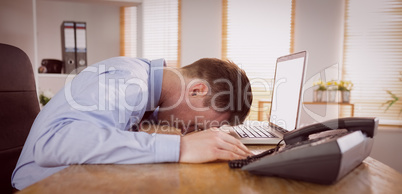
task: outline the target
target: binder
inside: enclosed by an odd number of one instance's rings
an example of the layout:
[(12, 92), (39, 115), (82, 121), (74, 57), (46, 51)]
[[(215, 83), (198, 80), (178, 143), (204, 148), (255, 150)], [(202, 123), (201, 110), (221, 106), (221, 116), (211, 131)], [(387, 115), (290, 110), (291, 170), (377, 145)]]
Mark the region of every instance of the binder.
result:
[(64, 21), (61, 26), (62, 47), (63, 68), (63, 73), (68, 74), (72, 73), (76, 73), (76, 58), (75, 31), (75, 23), (70, 21)]
[(87, 67), (87, 53), (86, 34), (86, 22), (75, 22), (76, 48), (76, 73), (78, 73), (80, 72)]

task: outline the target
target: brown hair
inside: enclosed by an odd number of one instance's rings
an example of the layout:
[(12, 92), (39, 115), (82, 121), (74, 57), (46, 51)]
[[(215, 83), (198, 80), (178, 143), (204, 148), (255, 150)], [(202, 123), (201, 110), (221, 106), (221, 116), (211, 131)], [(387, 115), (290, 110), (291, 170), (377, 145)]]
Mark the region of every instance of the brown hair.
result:
[(242, 123), (248, 115), (252, 101), (252, 96), (250, 82), (244, 71), (238, 67), (235, 63), (214, 58), (203, 58), (187, 66), (181, 68), (187, 77), (201, 79), (207, 81), (210, 86), (210, 92), (208, 97), (204, 102), (204, 106), (209, 106), (218, 112), (232, 112), (228, 122), (232, 125), (237, 125)]

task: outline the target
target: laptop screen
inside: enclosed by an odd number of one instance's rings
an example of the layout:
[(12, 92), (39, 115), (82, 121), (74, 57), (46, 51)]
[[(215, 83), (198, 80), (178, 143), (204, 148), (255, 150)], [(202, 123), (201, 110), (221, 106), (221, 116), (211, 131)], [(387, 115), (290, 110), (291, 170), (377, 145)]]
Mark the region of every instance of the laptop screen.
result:
[(269, 122), (286, 130), (291, 131), (297, 128), (298, 115), (300, 110), (301, 94), (304, 75), (305, 63), (306, 52), (298, 53), (278, 58), (276, 67), (275, 78), (275, 83), (273, 89), (270, 117)]

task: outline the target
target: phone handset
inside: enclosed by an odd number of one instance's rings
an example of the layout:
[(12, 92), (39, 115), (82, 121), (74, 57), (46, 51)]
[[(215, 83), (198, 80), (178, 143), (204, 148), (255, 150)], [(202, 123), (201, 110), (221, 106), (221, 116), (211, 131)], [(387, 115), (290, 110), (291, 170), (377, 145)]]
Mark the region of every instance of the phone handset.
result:
[(368, 137), (372, 138), (375, 134), (375, 130), (378, 124), (378, 118), (351, 117), (345, 118), (334, 119), (306, 126), (298, 129), (294, 131), (289, 132), (285, 134), (283, 139), (287, 145), (296, 143), (302, 141), (308, 141), (309, 135), (329, 130), (340, 129), (346, 129), (349, 131), (355, 131), (359, 130), (363, 132)]

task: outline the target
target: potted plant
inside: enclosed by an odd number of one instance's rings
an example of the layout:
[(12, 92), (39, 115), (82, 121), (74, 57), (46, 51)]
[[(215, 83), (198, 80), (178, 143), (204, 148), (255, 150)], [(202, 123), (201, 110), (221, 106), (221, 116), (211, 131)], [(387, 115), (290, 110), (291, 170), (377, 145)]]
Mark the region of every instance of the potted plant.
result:
[(46, 91), (43, 92), (43, 91), (40, 93), (39, 98), (40, 103), (42, 106), (43, 107), (49, 102), (54, 95), (50, 90), (46, 90)]
[[(385, 102), (383, 105), (387, 105), (387, 107), (385, 111), (386, 111), (392, 106), (397, 103), (400, 99), (396, 94), (389, 90), (386, 90), (386, 92), (390, 95), (391, 99)], [(402, 72), (400, 72), (401, 78), (398, 79), (401, 81), (402, 81)], [(402, 107), (399, 112), (399, 114), (402, 114)]]
[(328, 97), (328, 102), (335, 102), (336, 100), (337, 93), (338, 87), (338, 82), (333, 80), (331, 81), (329, 81), (326, 83), (328, 92), (327, 91)]
[(350, 81), (345, 81), (341, 80), (338, 85), (338, 89), (341, 93), (341, 102), (344, 103), (349, 103), (350, 101), (350, 95), (353, 85), (354, 84)]
[(318, 81), (313, 83), (313, 87), (314, 86), (318, 87), (314, 90), (314, 97), (313, 101), (316, 102), (321, 102), (323, 101), (323, 97), (325, 92), (327, 89), (327, 88), (324, 82), (320, 80)]

